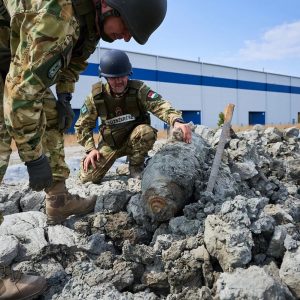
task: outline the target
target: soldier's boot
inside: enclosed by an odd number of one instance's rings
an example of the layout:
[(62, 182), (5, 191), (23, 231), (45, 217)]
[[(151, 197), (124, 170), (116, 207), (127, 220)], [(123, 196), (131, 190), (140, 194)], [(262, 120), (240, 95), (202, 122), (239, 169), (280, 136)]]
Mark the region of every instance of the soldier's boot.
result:
[(47, 286), (45, 278), (40, 276), (28, 275), (24, 274), (19, 271), (14, 271), (7, 267), (0, 267), (0, 300), (25, 300), (33, 299), (39, 295), (40, 295), (46, 290)]
[(144, 170), (144, 163), (137, 165), (133, 165), (129, 163), (129, 169), (130, 177), (133, 178), (137, 179), (141, 179), (143, 170)]
[(67, 217), (71, 215), (81, 215), (89, 213), (93, 211), (94, 209), (97, 197), (96, 196), (92, 196), (85, 199), (77, 195), (73, 195), (68, 192), (66, 188), (65, 181), (59, 181), (54, 183), (52, 187), (46, 191), (46, 205), (47, 223), (52, 225), (59, 224), (66, 220)]

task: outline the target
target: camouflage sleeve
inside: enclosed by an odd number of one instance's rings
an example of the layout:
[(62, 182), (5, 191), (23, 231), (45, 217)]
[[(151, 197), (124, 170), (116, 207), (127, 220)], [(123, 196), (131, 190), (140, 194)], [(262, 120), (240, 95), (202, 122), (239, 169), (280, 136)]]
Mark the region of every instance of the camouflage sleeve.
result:
[(56, 92), (59, 93), (73, 93), (75, 88), (75, 84), (78, 80), (79, 78), (79, 74), (83, 71), (84, 71), (88, 64), (83, 58), (77, 57), (72, 57), (69, 64), (67, 68), (63, 69), (62, 70), (58, 76), (58, 79), (56, 83)]
[(96, 149), (95, 142), (93, 136), (93, 129), (95, 128), (97, 119), (98, 118), (98, 114), (92, 95), (89, 95), (86, 99), (80, 111), (80, 115), (75, 125), (75, 129), (77, 137), (77, 140), (80, 145), (84, 146), (86, 152), (88, 152), (94, 149)]
[(145, 110), (149, 111), (157, 117), (163, 121), (167, 123), (172, 126), (174, 124), (175, 120), (179, 118), (181, 119), (182, 117), (182, 112), (173, 108), (169, 102), (163, 99), (162, 99), (161, 95), (150, 89), (147, 85), (143, 84), (139, 90), (139, 91), (138, 95)]

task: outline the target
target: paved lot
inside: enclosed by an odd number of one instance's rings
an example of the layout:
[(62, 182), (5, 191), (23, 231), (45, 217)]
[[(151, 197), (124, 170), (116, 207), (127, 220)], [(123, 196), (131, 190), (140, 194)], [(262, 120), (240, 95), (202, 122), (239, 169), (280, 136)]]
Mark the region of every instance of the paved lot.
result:
[[(76, 157), (82, 158), (85, 154), (84, 148), (81, 146), (71, 146), (69, 147), (65, 147), (65, 150), (66, 160)], [(20, 159), (17, 151), (13, 151), (11, 155), (9, 165), (13, 165), (22, 163)]]

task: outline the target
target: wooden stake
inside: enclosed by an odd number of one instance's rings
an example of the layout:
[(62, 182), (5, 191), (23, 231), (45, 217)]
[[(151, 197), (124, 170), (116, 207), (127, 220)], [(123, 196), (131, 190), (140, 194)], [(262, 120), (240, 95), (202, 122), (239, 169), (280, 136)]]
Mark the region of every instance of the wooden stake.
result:
[(217, 148), (216, 153), (211, 170), (210, 176), (208, 182), (206, 191), (208, 192), (212, 192), (214, 188), (218, 173), (225, 145), (227, 141), (230, 137), (230, 133), (231, 123), (232, 118), (235, 105), (233, 104), (228, 104), (225, 109), (224, 114), (224, 123), (223, 125), (221, 134)]

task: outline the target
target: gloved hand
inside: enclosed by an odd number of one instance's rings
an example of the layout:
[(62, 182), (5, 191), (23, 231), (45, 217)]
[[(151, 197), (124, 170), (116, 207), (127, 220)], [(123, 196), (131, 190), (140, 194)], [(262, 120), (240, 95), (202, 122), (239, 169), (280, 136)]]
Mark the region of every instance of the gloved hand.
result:
[(71, 127), (74, 116), (74, 113), (71, 106), (70, 102), (73, 96), (69, 93), (59, 93), (57, 94), (58, 100), (56, 106), (58, 114), (58, 129), (62, 131), (66, 131)]
[(28, 172), (29, 176), (29, 185), (32, 189), (36, 191), (40, 191), (51, 186), (53, 184), (53, 180), (52, 173), (49, 163), (48, 159), (44, 154), (35, 160), (24, 163), (27, 167)]

